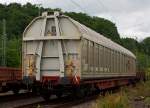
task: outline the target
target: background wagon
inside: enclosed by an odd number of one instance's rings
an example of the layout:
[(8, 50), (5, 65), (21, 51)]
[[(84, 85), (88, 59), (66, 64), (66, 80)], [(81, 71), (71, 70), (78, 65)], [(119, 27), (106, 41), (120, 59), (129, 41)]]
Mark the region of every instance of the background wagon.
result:
[(11, 90), (15, 93), (19, 93), (18, 92), (20, 88), (20, 86), (19, 88), (22, 78), (22, 73), (21, 69), (17, 68), (2, 67), (0, 67), (0, 92), (5, 92), (9, 90)]

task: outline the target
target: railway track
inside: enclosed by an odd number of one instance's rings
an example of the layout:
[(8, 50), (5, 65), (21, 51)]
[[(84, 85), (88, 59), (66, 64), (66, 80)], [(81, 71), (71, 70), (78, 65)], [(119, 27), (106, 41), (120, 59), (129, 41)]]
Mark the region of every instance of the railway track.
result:
[(17, 100), (24, 99), (32, 97), (37, 97), (37, 95), (32, 94), (34, 93), (28, 92), (23, 92), (25, 93), (20, 93), (16, 95), (9, 93), (0, 93), (0, 106), (2, 102), (3, 103), (12, 101)]
[[(50, 100), (46, 102), (46, 101), (42, 100), (44, 99), (39, 96), (35, 95), (34, 95), (31, 93), (24, 93), (20, 94), (16, 95), (18, 96), (13, 95), (9, 95), (0, 97), (0, 108), (70, 108), (76, 106), (80, 106), (82, 104), (86, 104), (86, 105), (94, 100), (95, 100), (99, 97), (99, 93), (95, 93), (90, 95), (83, 98), (74, 98), (74, 96), (70, 95), (63, 96), (62, 98), (56, 98), (56, 96), (52, 96)], [(116, 92), (119, 90), (115, 91)], [(108, 91), (110, 91), (109, 89)], [(104, 92), (106, 92), (105, 90)]]
[(53, 95), (49, 101), (44, 101), (40, 96), (36, 96), (31, 93), (24, 93), (22, 94), (18, 94), (17, 96), (13, 95), (0, 96), (0, 108), (64, 108), (68, 107), (67, 108), (78, 105), (85, 103), (89, 103), (87, 102), (94, 100), (98, 97), (98, 94), (93, 95), (78, 99), (73, 97), (73, 96), (70, 95), (64, 96), (61, 98), (57, 98), (54, 96)]
[(73, 106), (76, 106), (82, 104), (87, 103), (94, 100), (98, 98), (98, 94), (95, 95), (83, 98), (78, 99), (74, 98), (71, 96), (65, 96), (61, 98), (54, 98), (47, 102), (43, 101), (30, 104), (26, 105), (24, 105), (16, 107), (14, 108), (39, 108), (37, 107), (42, 108), (69, 108)]
[(0, 93), (0, 108), (12, 108), (23, 105), (30, 104), (34, 102), (38, 102), (43, 101), (42, 98), (39, 97), (39, 96), (32, 94), (34, 93), (28, 92), (23, 92), (25, 93), (20, 93), (16, 95), (14, 95), (10, 93)]

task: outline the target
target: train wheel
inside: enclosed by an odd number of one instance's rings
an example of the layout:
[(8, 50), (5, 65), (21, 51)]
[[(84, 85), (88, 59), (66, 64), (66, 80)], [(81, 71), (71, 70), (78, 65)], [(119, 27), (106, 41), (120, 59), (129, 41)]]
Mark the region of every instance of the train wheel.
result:
[(3, 90), (2, 86), (0, 86), (0, 92), (4, 91)]
[(91, 92), (88, 88), (85, 88), (84, 92), (84, 96), (89, 96)]
[(85, 90), (81, 87), (76, 87), (73, 91), (73, 95), (77, 98), (82, 98), (86, 95)]
[(61, 98), (62, 96), (62, 92), (57, 92), (59, 93), (56, 93), (57, 98)]
[(50, 99), (50, 94), (45, 95), (47, 94), (43, 95), (42, 96), (45, 101), (49, 101)]
[(47, 89), (42, 89), (41, 91), (41, 95), (45, 101), (49, 101), (51, 94), (49, 90)]
[(17, 88), (15, 88), (12, 90), (15, 95), (17, 95), (19, 93), (19, 89)]
[(93, 93), (100, 94), (101, 90), (99, 89), (101, 88), (95, 87), (95, 92)]
[(13, 84), (12, 86), (12, 90), (15, 95), (17, 95), (18, 94), (20, 89), (20, 85), (18, 84)]
[(36, 95), (39, 95), (40, 93), (40, 88), (36, 86), (33, 86), (32, 89), (32, 93)]

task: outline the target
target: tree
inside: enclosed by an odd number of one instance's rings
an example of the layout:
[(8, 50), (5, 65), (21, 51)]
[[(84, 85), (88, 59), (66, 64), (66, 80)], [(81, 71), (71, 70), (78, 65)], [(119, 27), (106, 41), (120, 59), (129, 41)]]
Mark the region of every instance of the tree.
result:
[(122, 46), (123, 46), (134, 53), (135, 54), (136, 54), (138, 50), (138, 46), (140, 46), (140, 44), (135, 40), (131, 38), (122, 38), (121, 40), (122, 44), (121, 42)]
[(142, 47), (144, 50), (144, 52), (150, 56), (150, 37), (145, 38), (142, 42), (141, 41)]

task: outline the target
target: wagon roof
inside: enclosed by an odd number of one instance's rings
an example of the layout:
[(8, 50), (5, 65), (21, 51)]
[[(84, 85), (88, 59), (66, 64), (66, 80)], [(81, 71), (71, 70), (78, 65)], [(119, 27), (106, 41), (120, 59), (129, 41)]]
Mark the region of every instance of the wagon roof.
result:
[(80, 23), (70, 18), (69, 18), (77, 27), (81, 33), (83, 37), (84, 37), (93, 41), (107, 47), (123, 53), (130, 56), (134, 58), (136, 58), (134, 54), (130, 51), (118, 44), (114, 42), (108, 38), (107, 38), (91, 29)]

